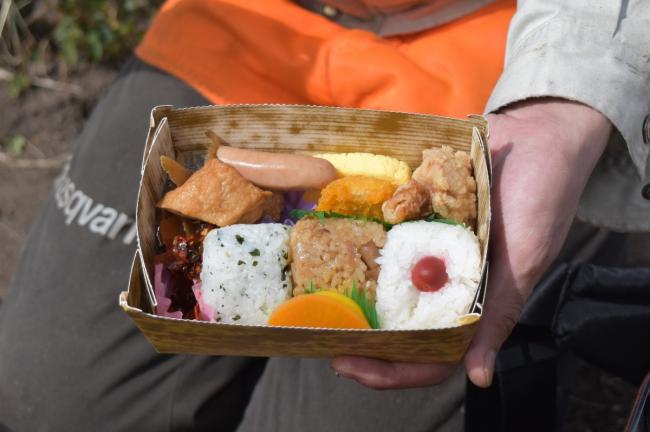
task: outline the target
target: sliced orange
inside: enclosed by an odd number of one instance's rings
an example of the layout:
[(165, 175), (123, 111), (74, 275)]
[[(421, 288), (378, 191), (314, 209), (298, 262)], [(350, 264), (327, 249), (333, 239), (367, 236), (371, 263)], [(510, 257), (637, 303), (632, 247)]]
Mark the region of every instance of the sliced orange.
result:
[(272, 326), (291, 326), (350, 329), (371, 329), (361, 309), (353, 300), (346, 296), (332, 291), (320, 291), (313, 294), (306, 294), (297, 296), (280, 305), (270, 316), (268, 324)]

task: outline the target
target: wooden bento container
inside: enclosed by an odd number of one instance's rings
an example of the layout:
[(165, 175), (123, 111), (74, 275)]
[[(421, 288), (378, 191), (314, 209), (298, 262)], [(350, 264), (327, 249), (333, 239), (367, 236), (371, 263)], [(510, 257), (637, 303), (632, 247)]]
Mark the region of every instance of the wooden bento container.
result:
[[(136, 215), (138, 246), (133, 262), (127, 291), (120, 294), (119, 303), (159, 353), (169, 353), (285, 357), (331, 357), (343, 355), (363, 356), (394, 361), (427, 362), (458, 362), (467, 349), (481, 315), (487, 280), (487, 255), (490, 225), (490, 193), (491, 173), (486, 120), (480, 116), (470, 116), (466, 121), (429, 115), (324, 107), (284, 105), (226, 105), (178, 109), (166, 105), (153, 108), (143, 160)], [(154, 314), (156, 303), (152, 283), (155, 248), (156, 206), (164, 191), (166, 176), (159, 163), (161, 154), (174, 158), (188, 166), (199, 167), (210, 143), (206, 134), (211, 129), (229, 145), (274, 152), (368, 152), (396, 157), (406, 162), (414, 169), (420, 164), (423, 149), (446, 144), (456, 149), (470, 152), (477, 184), (478, 210), (477, 235), (480, 243), (482, 260), (481, 278), (475, 299), (458, 327), (427, 330), (341, 330), (289, 327), (246, 326), (161, 317)]]

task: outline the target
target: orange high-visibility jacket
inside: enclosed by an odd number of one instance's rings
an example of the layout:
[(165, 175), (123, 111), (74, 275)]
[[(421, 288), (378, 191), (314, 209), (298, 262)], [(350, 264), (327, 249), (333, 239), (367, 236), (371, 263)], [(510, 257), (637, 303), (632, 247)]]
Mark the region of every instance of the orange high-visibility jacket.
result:
[(515, 0), (499, 0), (466, 16), (436, 28), (405, 36), (381, 37), (366, 31), (344, 28), (287, 0), (168, 0), (161, 9), (136, 52), (141, 59), (185, 81), (214, 103), (296, 103), (408, 111), (459, 117), (481, 112), (503, 68), (507, 30), (515, 8)]

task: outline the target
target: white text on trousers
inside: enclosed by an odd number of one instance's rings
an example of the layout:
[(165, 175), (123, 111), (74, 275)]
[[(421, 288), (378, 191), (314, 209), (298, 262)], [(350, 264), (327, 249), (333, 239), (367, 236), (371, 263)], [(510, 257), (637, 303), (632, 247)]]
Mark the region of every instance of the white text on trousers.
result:
[(73, 221), (81, 227), (87, 227), (91, 232), (115, 240), (120, 233), (124, 233), (121, 241), (125, 244), (131, 244), (136, 236), (136, 225), (133, 219), (113, 208), (97, 202), (76, 187), (69, 177), (69, 166), (67, 163), (63, 171), (54, 183), (56, 204), (63, 211), (66, 225), (70, 225)]

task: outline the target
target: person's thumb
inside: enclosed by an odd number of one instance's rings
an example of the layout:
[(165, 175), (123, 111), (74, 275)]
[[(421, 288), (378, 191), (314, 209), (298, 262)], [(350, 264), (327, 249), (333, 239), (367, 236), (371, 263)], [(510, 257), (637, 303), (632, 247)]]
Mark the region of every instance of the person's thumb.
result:
[(500, 284), (491, 283), (488, 288), (483, 315), (465, 358), (465, 366), (468, 377), (475, 385), (485, 388), (491, 385), (495, 367), (496, 355), (502, 345), (510, 334), (516, 323), (523, 306), (523, 298), (513, 284), (501, 284), (502, 278), (496, 278), (492, 280)]

